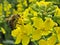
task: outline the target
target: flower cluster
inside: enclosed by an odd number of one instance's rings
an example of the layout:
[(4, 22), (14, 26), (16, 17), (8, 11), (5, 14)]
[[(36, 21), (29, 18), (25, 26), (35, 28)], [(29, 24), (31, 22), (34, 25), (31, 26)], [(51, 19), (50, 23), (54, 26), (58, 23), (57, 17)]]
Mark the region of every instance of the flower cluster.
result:
[(11, 31), (9, 32), (10, 34), (9, 35), (13, 37), (14, 44), (21, 45), (60, 45), (60, 8), (56, 5), (55, 5), (51, 2), (42, 1), (34, 0), (16, 0), (15, 5), (14, 3), (14, 7), (13, 4), (11, 4), (6, 0), (4, 0), (2, 5), (2, 2), (0, 5), (1, 10), (0, 8), (0, 20), (1, 24), (4, 24), (4, 26), (1, 26), (0, 30), (5, 34), (9, 33), (8, 32), (6, 28), (8, 28), (8, 23), (7, 25), (5, 21), (2, 21), (7, 17), (11, 16), (12, 15), (19, 14), (20, 16), (16, 23), (16, 25), (14, 29), (13, 30), (9, 29), (7, 29)]

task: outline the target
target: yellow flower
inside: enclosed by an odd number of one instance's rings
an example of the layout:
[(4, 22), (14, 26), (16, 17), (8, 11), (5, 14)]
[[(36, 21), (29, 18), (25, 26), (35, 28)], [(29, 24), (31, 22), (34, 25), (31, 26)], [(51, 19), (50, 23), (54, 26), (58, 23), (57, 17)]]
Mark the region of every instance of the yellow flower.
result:
[(6, 11), (6, 17), (10, 16), (8, 15), (12, 13), (10, 11)]
[(38, 13), (32, 9), (30, 9), (31, 14), (33, 14), (33, 16), (37, 16)]
[(4, 8), (3, 8), (5, 12), (6, 10), (6, 17), (10, 16), (8, 15), (11, 14), (10, 10), (12, 7), (12, 5), (6, 0), (4, 0), (3, 4), (4, 2)]
[(40, 29), (42, 35), (47, 35), (52, 32), (48, 30), (45, 30), (45, 28), (41, 28), (43, 29)]
[(36, 17), (34, 17), (32, 18), (33, 22), (33, 26), (34, 26), (39, 29), (42, 28), (43, 21), (42, 18)]
[(26, 18), (27, 18), (27, 17), (29, 13), (29, 8), (25, 9), (25, 11), (23, 13), (23, 17)]
[(22, 38), (21, 34), (18, 34), (15, 41), (15, 44), (19, 44), (21, 42)]
[(38, 43), (40, 44), (38, 45), (48, 45), (47, 40), (45, 40), (41, 39)]
[(26, 6), (28, 6), (27, 2), (28, 1), (24, 0), (23, 4)]
[(22, 39), (22, 44), (24, 45), (28, 45), (28, 44), (30, 40), (30, 38), (26, 35), (24, 35)]
[(56, 27), (54, 28), (57, 34), (60, 34), (60, 27)]
[(7, 0), (5, 0), (4, 3), (4, 11), (6, 11), (10, 10), (11, 6), (12, 8), (11, 4), (9, 4)]
[(43, 27), (45, 30), (49, 30), (53, 28), (56, 24), (51, 18), (46, 18), (46, 20), (44, 22)]
[(58, 16), (59, 18), (60, 14), (60, 8), (57, 7), (55, 10), (56, 10), (54, 16)]
[(51, 18), (47, 18), (43, 23), (43, 20), (42, 19), (38, 17), (34, 17), (33, 19), (32, 17), (33, 22), (33, 26), (34, 26), (38, 29), (36, 30), (32, 33), (32, 37), (33, 39), (31, 40), (37, 40), (41, 38), (41, 35), (47, 35), (52, 32), (50, 30), (54, 27), (55, 23)]
[(13, 10), (13, 15), (18, 13), (14, 8)]
[(44, 23), (42, 19), (38, 17), (34, 17), (33, 19), (32, 17), (33, 22), (33, 26), (37, 27), (36, 28), (41, 30), (42, 34), (42, 35), (46, 35), (50, 33), (52, 28), (55, 27), (53, 26), (57, 24), (50, 18), (46, 18), (45, 22), (44, 20)]
[(21, 3), (20, 2), (17, 6), (17, 11), (20, 12), (23, 10), (23, 7)]
[(39, 6), (42, 5), (46, 6), (51, 3), (51, 2), (39, 1), (41, 2), (37, 2), (35, 3)]
[(11, 4), (8, 4), (8, 7), (11, 8), (12, 7)]
[(53, 35), (51, 37), (46, 40), (41, 39), (39, 42), (39, 45), (54, 45), (56, 42), (56, 37), (57, 36)]
[(11, 34), (14, 38), (15, 37), (21, 32), (21, 30), (18, 26), (17, 29), (14, 29)]
[(56, 35), (54, 33), (49, 39), (48, 37), (47, 43), (48, 41), (48, 45), (54, 45), (56, 42)]
[(46, 35), (50, 33), (51, 33), (51, 29), (57, 24), (50, 18), (46, 18), (46, 19), (43, 24), (41, 29), (42, 33), (42, 35)]
[(29, 7), (23, 11), (22, 14), (24, 18), (28, 18), (29, 14), (34, 14), (31, 16), (36, 16), (37, 14), (37, 12), (33, 11), (31, 7)]
[(60, 42), (60, 27), (56, 27), (54, 28), (57, 34), (58, 39)]
[(40, 39), (42, 35), (41, 30), (37, 30), (39, 29), (35, 30), (34, 30), (32, 34), (32, 41), (39, 40)]
[(30, 40), (30, 35), (32, 34), (33, 28), (30, 24), (26, 24), (28, 25), (22, 25), (18, 27), (16, 27), (18, 28), (12, 31), (12, 36), (16, 38), (15, 44), (19, 44), (22, 40), (22, 44), (24, 45), (28, 45), (28, 44)]
[(28, 33), (26, 34), (28, 35), (32, 34), (34, 30), (31, 24), (27, 24), (25, 25), (24, 26), (24, 32)]
[(30, 40), (30, 38), (26, 35), (20, 35), (20, 33), (17, 37), (16, 42), (15, 40), (15, 44), (19, 44), (22, 40), (22, 45), (28, 45), (28, 44)]
[(1, 27), (1, 31), (3, 32), (4, 35), (6, 33), (5, 29)]

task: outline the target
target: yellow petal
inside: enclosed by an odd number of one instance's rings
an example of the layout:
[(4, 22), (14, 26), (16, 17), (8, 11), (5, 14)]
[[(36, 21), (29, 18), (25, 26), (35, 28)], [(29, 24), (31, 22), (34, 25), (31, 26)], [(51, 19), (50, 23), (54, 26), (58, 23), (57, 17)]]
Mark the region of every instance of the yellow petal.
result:
[(22, 36), (19, 34), (16, 39), (15, 44), (19, 44), (21, 42)]
[(41, 37), (41, 33), (42, 35), (41, 30), (35, 30), (32, 34), (32, 41), (39, 40)]
[(32, 17), (33, 23), (33, 24), (35, 27), (39, 29), (42, 28), (43, 20), (42, 19), (38, 17), (34, 17), (33, 19)]
[(56, 27), (54, 28), (57, 34), (58, 39), (60, 42), (60, 27)]
[(54, 45), (56, 42), (56, 35), (52, 35), (47, 41), (49, 45)]
[(49, 35), (47, 34), (51, 33), (51, 31), (43, 29), (41, 31), (43, 36), (44, 35)]
[(28, 34), (26, 35), (28, 35), (32, 34), (33, 30), (34, 30), (31, 24), (28, 24), (24, 26), (24, 32)]
[(60, 9), (57, 5), (57, 8), (54, 10), (56, 11), (54, 15), (55, 16), (59, 17), (60, 15)]
[(47, 41), (42, 39), (38, 42), (39, 44), (40, 45), (48, 45)]
[(53, 28), (54, 27), (56, 23), (50, 18), (46, 18), (46, 19), (43, 25), (45, 29), (45, 30), (49, 30)]
[(5, 35), (6, 32), (4, 28), (1, 28), (2, 31)]
[(28, 44), (30, 40), (30, 38), (26, 35), (24, 35), (22, 39), (22, 45), (28, 45)]
[(51, 37), (46, 40), (43, 40), (43, 39), (39, 41), (39, 45), (54, 45), (56, 42), (56, 37), (57, 36), (53, 35)]
[(58, 39), (60, 42), (60, 34), (57, 34)]
[(49, 4), (51, 4), (51, 2), (39, 1), (41, 2), (37, 2), (35, 3), (39, 6), (43, 5), (46, 6)]
[(56, 27), (54, 28), (57, 34), (60, 34), (60, 27)]
[(18, 34), (21, 33), (21, 30), (19, 26), (18, 28), (13, 30), (11, 33), (11, 34), (13, 37), (17, 37)]

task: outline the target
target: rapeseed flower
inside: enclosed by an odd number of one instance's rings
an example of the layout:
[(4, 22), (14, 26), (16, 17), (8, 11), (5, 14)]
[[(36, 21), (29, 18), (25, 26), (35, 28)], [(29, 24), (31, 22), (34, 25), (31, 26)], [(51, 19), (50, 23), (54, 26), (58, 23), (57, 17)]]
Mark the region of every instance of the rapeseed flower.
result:
[(32, 18), (33, 22), (33, 26), (34, 26), (38, 29), (36, 30), (32, 33), (32, 37), (33, 39), (31, 40), (39, 40), (40, 39), (42, 35), (49, 35), (47, 34), (51, 33), (51, 29), (54, 27), (55, 23), (51, 18), (47, 18), (44, 22), (41, 18), (36, 17)]
[(47, 40), (42, 39), (38, 42), (39, 44), (40, 45), (48, 45)]
[(30, 11), (33, 16), (37, 16), (39, 14), (37, 12), (32, 9), (30, 9)]
[[(60, 45), (60, 32), (60, 28), (58, 24), (58, 27), (54, 25), (57, 25), (58, 22), (57, 23), (53, 21), (56, 21), (52, 19), (55, 17), (53, 16), (55, 16), (59, 17), (60, 15), (60, 8), (57, 7), (56, 10), (54, 6), (56, 5), (53, 6), (53, 4), (52, 2), (47, 2), (44, 0), (39, 2), (39, 0), (16, 0), (17, 2), (12, 1), (12, 2), (8, 2), (7, 0), (4, 0), (3, 3), (0, 3), (0, 16), (1, 14), (0, 18), (0, 22), (3, 22), (5, 24), (4, 20), (2, 19), (6, 17), (2, 17), (3, 12), (4, 13), (6, 16), (7, 17), (11, 14), (16, 15), (14, 14), (19, 14), (20, 16), (21, 17), (17, 20), (15, 29), (12, 30), (11, 34), (13, 37), (15, 41), (14, 44), (18, 44), (19, 45), (19, 43), (22, 43), (22, 45), (28, 45), (30, 41), (31, 44), (31, 42), (34, 43), (36, 42), (33, 41), (38, 41), (35, 43), (37, 43), (40, 45), (55, 45), (53, 44)], [(6, 33), (6, 32), (4, 28), (2, 27), (1, 26), (1, 30), (5, 35)], [(58, 39), (58, 41), (59, 43), (57, 44), (56, 43), (57, 37)], [(10, 3), (14, 2), (13, 3), (15, 4), (10, 4)], [(59, 21), (60, 23), (60, 20), (57, 19), (57, 21)], [(33, 7), (30, 6), (34, 5), (33, 6)], [(50, 5), (51, 3), (52, 5)], [(3, 11), (2, 10), (3, 7)], [(1, 43), (0, 45), (2, 45)], [(53, 10), (55, 11), (52, 11)], [(46, 17), (48, 18), (45, 18)], [(51, 34), (53, 35), (50, 35)]]
[(34, 30), (32, 34), (32, 40), (30, 41), (35, 41), (40, 39), (42, 35), (42, 34), (41, 30), (37, 29), (38, 30)]
[(17, 14), (19, 12), (17, 10), (13, 9), (13, 15)]
[(51, 3), (51, 2), (39, 1), (41, 2), (37, 2), (35, 3), (39, 6), (44, 6), (42, 5), (47, 6), (49, 6), (47, 5)]
[(10, 11), (6, 11), (6, 17), (7, 17), (12, 13)]
[(28, 5), (26, 0), (24, 0), (23, 4), (27, 7)]
[(48, 37), (47, 43), (48, 41), (48, 45), (55, 45), (57, 39), (55, 34), (51, 34), (53, 35), (49, 38)]
[(42, 18), (37, 17), (33, 17), (32, 19), (33, 21), (33, 26), (34, 26), (38, 29), (42, 28), (43, 21)]
[(56, 41), (56, 37), (57, 36), (53, 35), (46, 40), (42, 39), (39, 41), (39, 45), (55, 45)]
[(17, 7), (17, 11), (19, 12), (23, 11), (23, 5), (20, 3), (16, 5)]
[(12, 8), (11, 4), (9, 4), (7, 0), (5, 0), (4, 3), (4, 11), (6, 11), (10, 10), (11, 6)]
[(17, 29), (12, 31), (12, 36), (14, 36), (16, 38), (15, 43), (16, 44), (22, 43), (21, 42), (21, 40), (23, 45), (28, 45), (30, 39), (29, 36), (25, 35), (21, 29), (20, 28), (19, 26)]
[(4, 0), (3, 4), (4, 2), (4, 8), (3, 8), (6, 13), (6, 17), (10, 16), (8, 15), (11, 14), (10, 10), (12, 7), (12, 5), (6, 0)]
[(50, 33), (51, 33), (51, 29), (53, 29), (53, 27), (57, 24), (50, 18), (46, 18), (46, 19), (43, 24), (41, 29), (42, 31), (42, 35), (46, 35)]
[(46, 18), (46, 21), (45, 19), (43, 26), (44, 24), (43, 28), (44, 26), (45, 30), (49, 30), (53, 28), (56, 24), (51, 18)]
[(23, 16), (24, 18), (28, 18), (28, 15), (31, 8), (30, 7), (24, 10), (26, 11), (23, 12)]
[(42, 35), (46, 35), (50, 33), (52, 28), (57, 24), (50, 18), (46, 18), (46, 20), (44, 21), (41, 19), (43, 18), (35, 17), (33, 19), (32, 17), (33, 23), (33, 27), (34, 25), (37, 29), (41, 30), (42, 34)]
[(55, 12), (54, 16), (60, 17), (60, 8), (57, 7), (55, 10)]
[(60, 27), (56, 27), (54, 28), (57, 34), (58, 39), (60, 42)]
[(32, 34), (33, 30), (32, 26), (30, 24), (24, 25), (26, 26), (22, 25), (20, 27), (16, 27), (18, 28), (12, 31), (12, 36), (16, 38), (15, 44), (19, 44), (22, 40), (22, 44), (24, 45), (28, 45), (28, 44), (30, 40), (30, 35)]

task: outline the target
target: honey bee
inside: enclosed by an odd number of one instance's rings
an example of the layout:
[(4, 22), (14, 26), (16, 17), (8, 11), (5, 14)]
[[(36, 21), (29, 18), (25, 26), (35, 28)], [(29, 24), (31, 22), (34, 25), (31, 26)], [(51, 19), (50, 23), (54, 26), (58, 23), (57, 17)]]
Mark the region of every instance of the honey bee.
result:
[(17, 21), (20, 16), (19, 14), (15, 15), (11, 15), (10, 17), (6, 18), (6, 21), (9, 27), (13, 30), (15, 28), (16, 24)]

